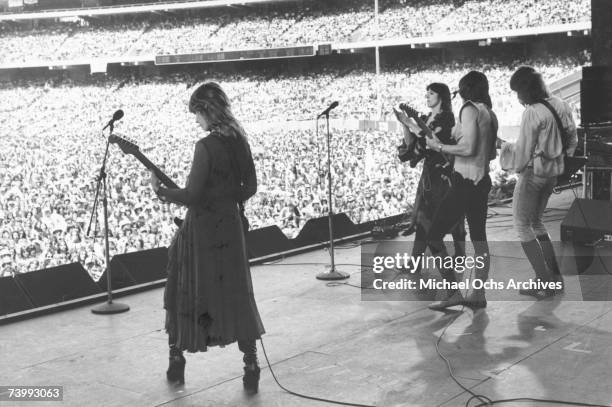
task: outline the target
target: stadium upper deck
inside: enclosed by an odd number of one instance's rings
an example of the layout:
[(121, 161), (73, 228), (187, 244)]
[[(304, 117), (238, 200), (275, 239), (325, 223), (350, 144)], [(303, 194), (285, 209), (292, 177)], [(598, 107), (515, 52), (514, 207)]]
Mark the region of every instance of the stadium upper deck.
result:
[[(216, 1), (184, 3), (188, 8), (182, 11), (166, 12), (158, 10), (159, 4), (142, 6), (143, 11), (122, 15), (115, 14), (111, 9), (104, 11), (109, 15), (93, 17), (80, 15), (83, 11), (74, 12), (72, 17), (57, 19), (33, 19), (8, 21), (9, 15), (0, 16), (0, 49), (4, 51), (0, 57), (0, 65), (15, 67), (66, 61), (74, 63), (88, 64), (92, 59), (113, 58), (117, 61), (152, 60), (155, 55), (170, 54), (185, 54), (246, 49), (261, 49), (330, 43), (340, 44), (340, 48), (370, 44), (378, 38), (385, 45), (396, 44), (419, 38), (430, 40), (438, 37), (462, 39), (458, 34), (476, 33), (484, 40), (494, 29), (498, 36), (515, 32), (519, 35), (578, 30), (588, 30), (590, 26), (590, 1), (535, 0), (473, 0), (459, 3), (453, 0), (380, 1), (378, 24), (376, 24), (373, 1), (352, 0), (319, 2), (315, 1), (284, 1), (269, 3), (252, 3), (229, 7), (227, 2)], [(205, 2), (211, 7), (195, 8)]]

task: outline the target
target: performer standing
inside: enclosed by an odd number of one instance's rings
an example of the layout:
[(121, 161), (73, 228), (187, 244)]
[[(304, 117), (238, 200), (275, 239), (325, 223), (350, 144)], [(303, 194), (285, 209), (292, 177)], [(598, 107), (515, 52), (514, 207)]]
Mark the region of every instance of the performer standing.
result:
[[(453, 130), (453, 136), (458, 141), (456, 145), (443, 144), (437, 137), (427, 138), (427, 146), (432, 150), (455, 156), (454, 169), (452, 177), (452, 187), (437, 209), (432, 225), (427, 236), (427, 240), (433, 255), (445, 258), (447, 253), (442, 238), (464, 215), (467, 219), (470, 232), (470, 238), (475, 248), (475, 256), (483, 259), (483, 267), (475, 269), (475, 280), (487, 281), (490, 262), (486, 231), (488, 195), (491, 188), (491, 180), (489, 174), (489, 162), (496, 157), (495, 143), (498, 127), (497, 119), (492, 109), (488, 80), (482, 72), (471, 71), (460, 80), (458, 91), (464, 102), (459, 114), (459, 123)], [(484, 288), (475, 288), (465, 300), (459, 290), (451, 289), (447, 290), (447, 298), (441, 302), (430, 304), (429, 309), (442, 310), (453, 305), (466, 305), (474, 309), (486, 307)], [(456, 282), (454, 269), (442, 266), (440, 273), (447, 283)]]
[[(511, 89), (516, 92), (519, 102), (525, 106), (521, 122), (519, 137), (516, 143), (510, 143), (499, 140), (498, 144), (501, 148), (502, 166), (506, 169), (511, 169), (519, 174), (513, 195), (513, 215), (515, 227), (523, 249), (538, 279), (544, 282), (563, 282), (550, 238), (543, 222), (543, 215), (550, 197), (557, 182), (557, 176), (563, 173), (564, 154), (573, 155), (577, 144), (577, 131), (570, 106), (558, 97), (550, 96), (541, 75), (533, 67), (521, 66), (512, 76), (510, 82)], [(538, 297), (555, 295), (555, 289), (521, 289), (520, 294)], [(560, 117), (563, 130), (559, 127), (551, 109)], [(564, 151), (563, 139), (564, 133), (568, 135), (567, 151)]]
[(244, 130), (232, 114), (227, 96), (218, 84), (209, 82), (200, 86), (192, 95), (189, 102), (189, 111), (195, 114), (196, 122), (210, 135), (198, 140), (186, 188), (164, 189), (155, 175), (151, 174), (151, 184), (158, 197), (163, 200), (188, 207), (186, 218), (174, 237), (169, 250), (168, 276), (164, 297), (164, 307), (166, 311), (166, 330), (169, 336), (170, 363), (167, 373), (168, 380), (184, 383), (185, 359), (181, 351), (204, 352), (210, 346), (227, 345), (237, 341), (245, 364), (243, 381), (246, 391), (257, 392), (260, 370), (258, 366), (255, 341), (265, 332), (254, 299), (242, 221), (238, 204), (255, 194), (257, 187), (255, 168)]
[[(452, 169), (452, 163), (447, 163), (446, 158), (436, 151), (427, 150), (422, 129), (408, 118), (404, 112), (394, 109), (396, 116), (402, 125), (404, 136), (403, 143), (397, 148), (401, 161), (410, 161), (410, 166), (414, 168), (418, 162), (424, 158), (422, 173), (418, 185), (412, 215), (412, 223), (415, 227), (415, 235), (412, 255), (415, 259), (425, 252), (427, 246), (426, 237), (432, 223), (434, 214), (450, 188), (449, 180), (445, 174), (445, 168)], [(421, 118), (436, 135), (443, 144), (457, 144), (451, 136), (451, 130), (455, 124), (455, 120), (452, 110), (450, 90), (446, 84), (440, 83), (431, 83), (426, 88), (426, 102), (431, 111), (428, 115)], [(455, 247), (455, 256), (465, 256), (465, 227), (464, 216), (457, 223), (451, 230)], [(409, 271), (416, 274), (420, 273), (421, 263)]]

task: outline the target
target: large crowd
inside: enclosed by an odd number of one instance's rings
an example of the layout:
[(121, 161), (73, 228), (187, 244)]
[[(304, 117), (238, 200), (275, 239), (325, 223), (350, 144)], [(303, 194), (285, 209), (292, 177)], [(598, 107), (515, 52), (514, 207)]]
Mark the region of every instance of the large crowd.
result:
[(275, 3), (241, 8), (209, 8), (184, 11), (173, 16), (148, 14), (117, 16), (95, 20), (79, 18), (67, 23), (39, 21), (34, 24), (0, 22), (0, 64), (33, 62), (38, 60), (53, 61), (143, 54), (148, 55), (186, 53), (241, 49), (278, 47), (327, 42), (344, 42), (375, 39), (377, 35), (382, 39), (419, 37), (440, 34), (511, 29), (590, 20), (590, 0), (471, 0), (459, 2), (454, 0), (381, 0), (377, 27), (372, 0), (335, 0), (326, 2)]
[[(485, 31), (503, 30), (559, 24), (565, 24), (583, 21), (590, 21), (590, 1), (579, 0), (575, 1), (552, 1), (530, 0), (479, 0), (477, 1), (466, 1), (462, 6), (450, 13), (434, 25), (434, 32), (445, 31), (449, 33)], [(487, 18), (481, 18), (484, 14)]]
[[(232, 74), (200, 69), (172, 74), (140, 76), (135, 73), (116, 76), (94, 76), (80, 82), (65, 78), (23, 80), (0, 86), (0, 125), (3, 130), (0, 137), (0, 275), (45, 268), (78, 260), (96, 277), (101, 274), (103, 262), (102, 216), (100, 204), (88, 235), (98, 172), (105, 144), (100, 128), (118, 107), (125, 111), (125, 117), (117, 124), (116, 131), (134, 139), (148, 158), (179, 184), (183, 183), (188, 172), (194, 144), (202, 135), (192, 115), (188, 114), (186, 103), (195, 83), (214, 77), (232, 98), (235, 115), (246, 125), (253, 151), (259, 179), (259, 193), (247, 204), (247, 214), (254, 228), (277, 224), (288, 237), (295, 237), (306, 221), (327, 214), (326, 161), (323, 127), (317, 136), (313, 125), (295, 126), (300, 120), (311, 119), (332, 100), (340, 100), (340, 106), (332, 113), (335, 118), (379, 119), (389, 112), (391, 106), (403, 99), (424, 110), (424, 85), (433, 81), (443, 81), (454, 87), (462, 74), (471, 69), (484, 69), (490, 80), (494, 105), (502, 124), (518, 124), (522, 108), (509, 91), (507, 83), (510, 73), (520, 63), (533, 63), (549, 82), (578, 68), (588, 56), (569, 51), (570, 57), (558, 54), (531, 61), (494, 58), (442, 64), (426, 59), (416, 63), (409, 59), (386, 66), (380, 76), (381, 98), (377, 102), (375, 75), (354, 64), (325, 65), (306, 74), (290, 74), (277, 65)], [(356, 224), (406, 212), (414, 198), (419, 172), (400, 163), (396, 156), (397, 134), (384, 131), (360, 131), (335, 128), (332, 137), (334, 210), (347, 213)], [(184, 209), (164, 204), (157, 200), (147, 185), (148, 173), (137, 160), (112, 147), (108, 167), (111, 254), (115, 254), (168, 245), (174, 232), (173, 217), (184, 215)]]
[[(423, 85), (435, 81), (441, 81), (455, 87), (463, 73), (473, 69), (483, 70), (491, 80), (493, 103), (503, 125), (518, 125), (522, 107), (508, 91), (507, 81), (514, 67), (527, 62), (538, 68), (551, 83), (578, 69), (590, 56), (586, 53), (576, 53), (573, 49), (566, 54), (546, 55), (530, 60), (510, 58), (468, 58), (443, 64), (434, 58), (420, 58), (406, 66), (402, 61), (384, 69), (377, 80), (375, 73), (362, 67), (345, 67), (339, 76), (339, 68), (319, 71), (307, 71), (298, 75), (281, 72), (273, 75), (269, 72), (241, 72), (226, 76), (227, 85), (238, 94), (240, 103), (236, 106), (237, 115), (248, 121), (255, 121), (263, 118), (279, 120), (304, 120), (313, 118), (321, 107), (331, 100), (339, 100), (339, 106), (334, 112), (337, 117), (348, 119), (376, 119), (391, 113), (391, 107), (400, 101), (419, 103), (423, 98)], [(381, 98), (377, 101), (377, 84), (380, 89)], [(271, 95), (262, 99), (261, 94)]]
[[(7, 1), (0, 5), (0, 13), (33, 12), (39, 12), (47, 10), (51, 11), (64, 10), (68, 10), (84, 8), (95, 8), (113, 6), (126, 6), (175, 2), (178, 0), (116, 0), (100, 2), (90, 2), (78, 0), (58, 0), (60, 1), (30, 3), (30, 2), (18, 4), (9, 4)], [(180, 0), (181, 2), (198, 1), (211, 1), (209, 0)], [(101, 5), (98, 3), (104, 3)]]

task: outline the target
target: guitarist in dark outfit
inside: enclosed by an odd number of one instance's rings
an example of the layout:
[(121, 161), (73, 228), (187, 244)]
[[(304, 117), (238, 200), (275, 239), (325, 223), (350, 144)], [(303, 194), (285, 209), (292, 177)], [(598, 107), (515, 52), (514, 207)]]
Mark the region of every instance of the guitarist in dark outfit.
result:
[(162, 187), (156, 172), (152, 171), (151, 182), (154, 191), (161, 200), (188, 207), (187, 213), (169, 248), (168, 276), (164, 297), (164, 307), (166, 311), (166, 330), (169, 336), (170, 360), (167, 376), (169, 381), (184, 383), (185, 359), (182, 352), (205, 352), (211, 346), (224, 346), (236, 342), (244, 355), (244, 387), (250, 393), (257, 393), (260, 373), (256, 352), (256, 341), (265, 331), (255, 302), (245, 241), (245, 219), (241, 214), (241, 204), (255, 194), (257, 187), (255, 168), (246, 134), (231, 110), (228, 97), (219, 85), (212, 81), (197, 87), (189, 100), (189, 110), (196, 116), (196, 121), (208, 135), (196, 143), (194, 157), (186, 188)]
[[(436, 211), (440, 203), (450, 189), (449, 178), (453, 165), (441, 153), (426, 149), (425, 135), (422, 129), (410, 120), (404, 112), (396, 110), (396, 116), (403, 126), (404, 138), (398, 149), (399, 156), (401, 161), (409, 161), (412, 169), (423, 159), (423, 168), (419, 182), (412, 214), (412, 224), (415, 228), (415, 239), (411, 256), (416, 257), (424, 253), (427, 245), (426, 236)], [(440, 83), (432, 83), (426, 87), (426, 95), (427, 105), (431, 110), (428, 115), (422, 115), (421, 119), (438, 138), (443, 144), (456, 144), (455, 140), (451, 136), (451, 130), (455, 124), (455, 120), (452, 110), (450, 91), (447, 85)], [(450, 232), (453, 237), (455, 248), (455, 255), (465, 255), (465, 230), (463, 217)], [(420, 273), (420, 262), (419, 267), (409, 272)]]

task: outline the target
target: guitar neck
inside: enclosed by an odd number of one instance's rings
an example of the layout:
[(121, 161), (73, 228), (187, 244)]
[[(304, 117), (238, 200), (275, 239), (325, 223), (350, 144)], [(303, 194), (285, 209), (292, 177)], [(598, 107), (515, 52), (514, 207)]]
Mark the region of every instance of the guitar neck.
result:
[[(433, 132), (431, 128), (417, 115), (412, 116), (416, 122), (421, 129), (425, 134), (427, 138), (431, 139), (433, 136)], [(448, 165), (450, 162), (450, 158), (447, 154), (441, 153), (442, 156), (446, 161)]]
[(132, 154), (148, 169), (154, 172), (157, 177), (161, 182), (165, 186), (169, 188), (179, 188), (177, 184), (176, 184), (165, 174), (145, 156), (142, 152), (138, 150)]
[(423, 120), (419, 117), (415, 117), (414, 119), (418, 125), (428, 138), (432, 138), (432, 131)]

